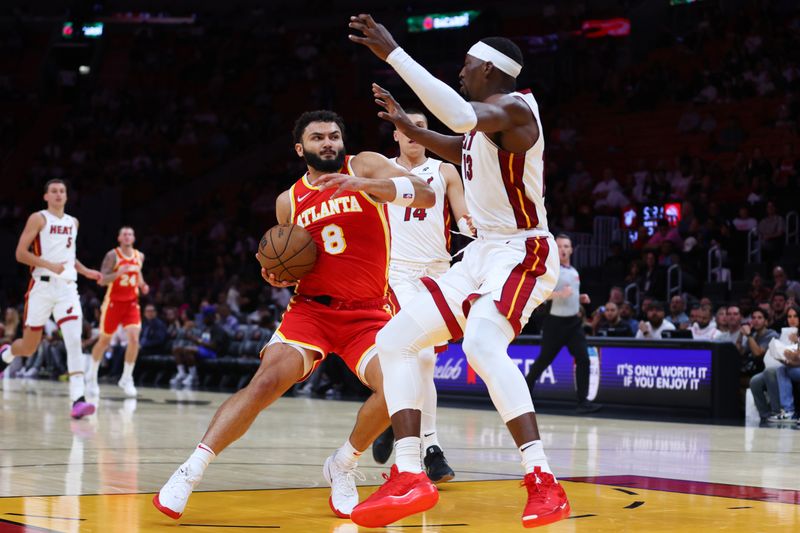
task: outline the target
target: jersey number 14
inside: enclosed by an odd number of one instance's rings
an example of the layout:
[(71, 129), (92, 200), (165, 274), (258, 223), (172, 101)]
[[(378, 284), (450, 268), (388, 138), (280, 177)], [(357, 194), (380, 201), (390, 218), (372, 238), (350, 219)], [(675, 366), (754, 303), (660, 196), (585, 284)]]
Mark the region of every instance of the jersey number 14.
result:
[(427, 210), (424, 208), (418, 208), (406, 207), (404, 218), (404, 221), (410, 221), (412, 217), (417, 219), (423, 222), (427, 216)]

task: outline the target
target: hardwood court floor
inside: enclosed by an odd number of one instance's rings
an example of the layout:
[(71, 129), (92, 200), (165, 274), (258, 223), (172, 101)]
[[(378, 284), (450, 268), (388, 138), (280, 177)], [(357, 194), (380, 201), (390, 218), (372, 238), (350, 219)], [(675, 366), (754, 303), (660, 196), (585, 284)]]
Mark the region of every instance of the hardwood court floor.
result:
[[(149, 500), (195, 445), (216, 408), (228, 394), (141, 388), (138, 400), (124, 400), (118, 388), (105, 385), (97, 414), (84, 421), (69, 421), (65, 384), (14, 380), (3, 383), (0, 417), (0, 532), (221, 532), (263, 531), (355, 533), (359, 529), (349, 521), (335, 518), (327, 507), (328, 490), (321, 475), (321, 463), (348, 435), (359, 403), (284, 397), (260, 417), (249, 433), (212, 463), (181, 520), (175, 523), (154, 510)], [(550, 461), (570, 497), (573, 518), (538, 530), (564, 532), (687, 531), (800, 531), (800, 432), (791, 428), (730, 427), (556, 416), (540, 415), (540, 424)], [(519, 518), (524, 500), (517, 452), (497, 413), (488, 410), (441, 408), (439, 435), (458, 480), (442, 486), (439, 506), (391, 527), (386, 531), (463, 532), (522, 531)], [(375, 464), (367, 451), (359, 468), (368, 477), (359, 490), (362, 498), (372, 492), (387, 468)]]

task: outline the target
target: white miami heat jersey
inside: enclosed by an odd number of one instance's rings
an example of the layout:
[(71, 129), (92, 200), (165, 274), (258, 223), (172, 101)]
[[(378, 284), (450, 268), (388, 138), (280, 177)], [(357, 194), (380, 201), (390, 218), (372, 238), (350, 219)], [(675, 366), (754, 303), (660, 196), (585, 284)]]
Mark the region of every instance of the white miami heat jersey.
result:
[(548, 231), (544, 201), (543, 159), (544, 137), (537, 102), (529, 90), (510, 93), (525, 102), (531, 109), (539, 128), (539, 137), (535, 144), (524, 153), (512, 153), (501, 149), (485, 134), (474, 130), (464, 136), (462, 148), (462, 169), (467, 209), (472, 216), (474, 226), (479, 230), (506, 232), (517, 230), (533, 230)]
[[(450, 239), (450, 224), (451, 220), (449, 204), (446, 197), (446, 183), (440, 172), (442, 161), (428, 158), (423, 164), (415, 168), (411, 172), (427, 182), (434, 191), (436, 200), (434, 206), (430, 208), (405, 207), (393, 204), (387, 204), (390, 218), (391, 240), (391, 262), (429, 263), (443, 261), (450, 262), (451, 258), (449, 253)], [(396, 163), (396, 158), (391, 160)]]
[(35, 267), (32, 272), (33, 277), (48, 276), (70, 281), (77, 281), (77, 272), (75, 266), (76, 255), (75, 251), (78, 228), (74, 218), (65, 213), (60, 219), (45, 209), (39, 212), (45, 219), (45, 224), (32, 244), (33, 253), (52, 263), (64, 263), (64, 269), (61, 275), (40, 267)]

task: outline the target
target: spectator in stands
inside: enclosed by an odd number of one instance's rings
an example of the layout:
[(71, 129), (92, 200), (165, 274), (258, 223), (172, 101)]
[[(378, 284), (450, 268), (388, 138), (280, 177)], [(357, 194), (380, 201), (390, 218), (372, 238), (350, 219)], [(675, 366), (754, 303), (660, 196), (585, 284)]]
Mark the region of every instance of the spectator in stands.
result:
[(686, 305), (684, 297), (681, 295), (675, 295), (670, 299), (669, 310), (669, 314), (665, 319), (674, 325), (676, 329), (687, 329), (691, 324), (688, 316), (686, 315), (685, 310)]
[(658, 221), (657, 228), (652, 237), (648, 241), (646, 247), (649, 248), (659, 248), (664, 242), (671, 242), (676, 250), (680, 250), (683, 246), (683, 241), (678, 231), (677, 227), (670, 228), (668, 221), (664, 219)]
[(167, 330), (167, 346), (171, 354), (172, 349), (172, 344), (182, 332), (183, 327), (178, 317), (178, 313), (175, 307), (169, 307), (164, 308), (164, 320)]
[(738, 215), (732, 222), (736, 231), (744, 233), (748, 233), (753, 229), (757, 228), (758, 224), (755, 218), (750, 215), (749, 210), (747, 206), (741, 206), (738, 211)]
[(781, 266), (776, 266), (772, 273), (774, 281), (773, 292), (783, 292), (788, 298), (792, 298), (796, 302), (800, 303), (800, 282), (789, 280), (784, 270)]
[[(753, 376), (764, 370), (764, 363), (763, 359), (769, 344), (772, 339), (778, 338), (778, 334), (767, 327), (767, 313), (759, 307), (752, 311), (750, 319), (750, 324), (743, 324), (740, 329), (742, 335), (737, 343), (737, 348), (742, 356), (743, 360), (742, 373), (748, 376)], [(770, 377), (775, 378), (774, 374)]]
[(620, 209), (628, 205), (629, 201), (623, 192), (618, 182), (614, 177), (613, 172), (610, 168), (606, 168), (603, 172), (603, 177), (601, 181), (596, 184), (592, 191), (595, 209), (602, 212), (607, 212)]
[(620, 316), (621, 320), (627, 323), (633, 332), (637, 331), (639, 326), (639, 321), (635, 319), (635, 311), (633, 306), (630, 302), (626, 301), (619, 307)]
[(199, 335), (195, 334), (191, 329), (184, 334), (187, 343), (173, 348), (178, 372), (172, 380), (186, 387), (192, 387), (197, 385), (199, 381), (197, 370), (197, 359), (214, 359), (223, 355), (227, 340), (227, 335), (216, 319), (217, 313), (213, 306), (207, 305), (201, 309), (203, 320)]
[(757, 271), (753, 276), (750, 287), (748, 291), (748, 295), (754, 305), (757, 305), (769, 301), (770, 293), (769, 289), (764, 286), (762, 277)]
[(786, 316), (786, 306), (787, 302), (785, 293), (781, 291), (774, 291), (771, 296), (770, 301), (770, 310), (771, 320), (769, 327), (777, 332), (780, 332), (782, 328), (787, 327)]
[(742, 315), (739, 307), (735, 305), (727, 306), (726, 320), (727, 324), (727, 331), (721, 333), (716, 340), (719, 342), (730, 342), (735, 344), (738, 343), (742, 334), (741, 331)]
[(146, 304), (144, 311), (140, 336), (140, 355), (155, 355), (168, 353), (167, 348), (168, 335), (167, 326), (157, 315), (155, 304)]
[(692, 333), (692, 338), (700, 340), (714, 340), (718, 334), (718, 331), (712, 322), (712, 308), (706, 304), (699, 307), (697, 314), (697, 321), (693, 323), (690, 329)]
[(726, 305), (722, 305), (717, 308), (713, 321), (718, 332), (718, 335), (714, 338), (717, 338), (722, 335), (728, 332), (727, 307)]
[(778, 258), (783, 249), (784, 239), (784, 218), (778, 213), (776, 205), (773, 201), (768, 201), (766, 207), (766, 215), (763, 219), (759, 221), (757, 229), (761, 243), (762, 261), (768, 264), (770, 264)]
[(239, 320), (231, 312), (230, 307), (226, 304), (222, 304), (218, 306), (219, 324), (229, 337), (230, 339), (236, 335), (236, 329), (239, 324)]
[(776, 378), (778, 387), (781, 410), (779, 414), (772, 416), (767, 420), (774, 422), (783, 422), (790, 421), (795, 415), (795, 408), (792, 381), (800, 381), (800, 348), (798, 344), (798, 326), (800, 326), (800, 306), (791, 306), (787, 312), (787, 327), (783, 328), (780, 338), (770, 341), (765, 361), (765, 366), (774, 361), (778, 362), (776, 369)]
[(794, 405), (793, 382), (800, 382), (800, 346), (798, 342), (798, 328), (800, 328), (800, 307), (792, 306), (788, 312), (788, 323), (790, 327), (786, 328), (782, 333), (780, 341), (773, 341), (770, 345), (770, 351), (774, 350), (774, 356), (778, 357), (782, 356), (785, 364), (779, 367), (776, 373), (776, 377), (778, 382), (780, 402), (783, 410), (788, 413), (796, 413)]
[(664, 269), (658, 264), (656, 256), (654, 252), (650, 251), (645, 254), (645, 265), (642, 277), (641, 289), (645, 295), (656, 298), (663, 297), (666, 291), (666, 277)]
[(613, 286), (610, 290), (609, 297), (609, 301), (617, 305), (618, 309), (624, 302), (624, 292), (622, 288), (618, 286)]
[(596, 316), (594, 334), (599, 336), (614, 337), (633, 337), (634, 333), (630, 326), (629, 322), (622, 319), (617, 304), (612, 301), (608, 301), (605, 305), (600, 307)]
[(669, 331), (677, 329), (671, 323), (665, 320), (664, 304), (659, 301), (652, 301), (647, 310), (647, 320), (641, 322), (635, 337), (638, 339), (662, 339), (662, 331)]
[(586, 170), (582, 161), (578, 160), (575, 163), (573, 172), (567, 177), (566, 192), (570, 195), (576, 195), (587, 191), (591, 188), (592, 178), (588, 171)]

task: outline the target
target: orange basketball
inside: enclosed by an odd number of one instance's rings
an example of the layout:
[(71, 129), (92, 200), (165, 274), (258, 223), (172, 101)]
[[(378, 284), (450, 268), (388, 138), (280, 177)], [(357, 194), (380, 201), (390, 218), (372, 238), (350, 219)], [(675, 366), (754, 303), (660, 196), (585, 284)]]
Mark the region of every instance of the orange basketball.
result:
[(317, 252), (317, 248), (310, 233), (302, 227), (294, 224), (279, 224), (269, 229), (264, 235), (259, 243), (258, 258), (261, 265), (268, 273), (272, 273), (278, 281), (294, 282), (299, 280), (314, 268)]

